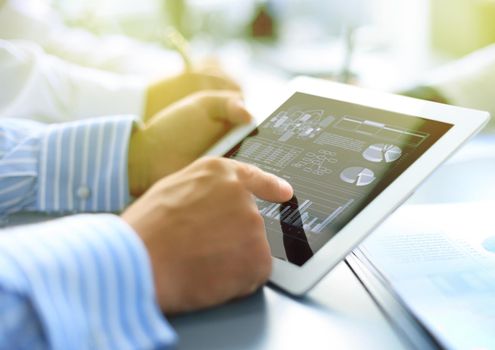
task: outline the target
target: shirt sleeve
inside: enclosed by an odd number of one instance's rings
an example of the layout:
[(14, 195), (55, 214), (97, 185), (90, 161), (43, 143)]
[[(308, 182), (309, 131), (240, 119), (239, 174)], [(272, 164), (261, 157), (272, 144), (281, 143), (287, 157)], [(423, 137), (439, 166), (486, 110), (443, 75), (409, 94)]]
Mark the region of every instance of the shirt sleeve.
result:
[(136, 119), (130, 116), (100, 118), (69, 123), (46, 125), (26, 120), (0, 119), (0, 216), (22, 211), (32, 211), (50, 213), (104, 212), (116, 212), (122, 210), (128, 203), (130, 199), (128, 180), (128, 146), (132, 127)]
[(48, 54), (35, 43), (17, 40), (0, 40), (0, 80), (2, 84), (0, 91), (0, 117), (7, 118), (23, 118), (46, 122), (62, 122), (96, 117), (94, 116), (125, 114), (142, 115), (144, 108), (147, 82), (139, 77), (116, 74), (67, 62), (55, 56)]
[(85, 29), (70, 27), (66, 25), (58, 12), (51, 7), (49, 1), (25, 0), (4, 0), (4, 6), (0, 0), (0, 37), (11, 40), (20, 39), (35, 43), (48, 53), (64, 60), (82, 66), (127, 75), (137, 75), (156, 80), (157, 76), (175, 74), (183, 68), (183, 61), (176, 51), (165, 50), (159, 43), (142, 42), (122, 35), (97, 35)]
[(90, 214), (67, 217), (41, 224), (19, 227), (0, 231), (0, 307), (2, 314), (0, 321), (0, 349), (160, 349), (172, 347), (177, 343), (177, 336), (161, 313), (156, 301), (149, 260), (142, 242), (128, 225), (118, 217), (110, 214)]

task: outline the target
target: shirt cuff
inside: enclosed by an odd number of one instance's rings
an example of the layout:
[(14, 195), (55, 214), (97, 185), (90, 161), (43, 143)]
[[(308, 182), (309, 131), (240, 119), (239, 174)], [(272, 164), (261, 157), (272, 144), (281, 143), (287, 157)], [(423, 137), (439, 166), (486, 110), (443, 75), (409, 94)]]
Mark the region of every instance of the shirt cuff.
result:
[(110, 214), (77, 215), (34, 226), (25, 226), (7, 230), (0, 235), (0, 288), (25, 296), (32, 305), (35, 315), (40, 321), (50, 348), (57, 349), (82, 348), (115, 349), (154, 349), (174, 346), (178, 338), (163, 316), (156, 301), (150, 263), (143, 243), (131, 228), (118, 217)]
[(130, 200), (128, 181), (128, 148), (131, 131), (135, 118), (122, 116), (99, 118), (65, 124), (56, 124), (49, 126), (41, 141), (37, 186), (38, 190), (36, 210), (44, 212), (116, 212), (122, 210)]

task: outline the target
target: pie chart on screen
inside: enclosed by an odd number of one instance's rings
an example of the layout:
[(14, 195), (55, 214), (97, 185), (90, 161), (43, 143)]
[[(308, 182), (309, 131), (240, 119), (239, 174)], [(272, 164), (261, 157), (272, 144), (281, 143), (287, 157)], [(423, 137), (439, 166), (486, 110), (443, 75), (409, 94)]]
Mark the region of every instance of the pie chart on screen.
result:
[(396, 161), (402, 155), (402, 151), (399, 147), (392, 144), (373, 144), (368, 147), (362, 154), (365, 159), (372, 162), (378, 163), (383, 162), (390, 163)]
[(362, 167), (350, 167), (343, 170), (340, 175), (340, 179), (346, 183), (353, 184), (359, 187), (368, 185), (372, 183), (376, 178), (373, 171), (369, 169)]
[(495, 236), (491, 236), (483, 241), (482, 245), (485, 250), (491, 253), (495, 253)]

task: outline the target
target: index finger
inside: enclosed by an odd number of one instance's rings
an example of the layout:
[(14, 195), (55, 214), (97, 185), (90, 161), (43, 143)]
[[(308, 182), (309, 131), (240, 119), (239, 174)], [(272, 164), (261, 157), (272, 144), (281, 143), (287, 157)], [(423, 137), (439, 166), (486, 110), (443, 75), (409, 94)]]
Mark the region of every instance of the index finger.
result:
[(277, 176), (264, 171), (255, 166), (245, 163), (236, 161), (236, 169), (237, 175), (241, 182), (243, 182), (247, 189), (254, 194), (258, 198), (272, 202), (285, 202), (291, 199), (293, 195), (293, 188), (287, 181)]

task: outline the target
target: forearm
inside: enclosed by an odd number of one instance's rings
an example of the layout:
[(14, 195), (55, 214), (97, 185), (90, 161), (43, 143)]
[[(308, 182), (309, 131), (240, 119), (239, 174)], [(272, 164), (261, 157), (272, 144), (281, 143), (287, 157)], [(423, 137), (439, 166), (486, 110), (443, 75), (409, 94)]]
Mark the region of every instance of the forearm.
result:
[(44, 344), (53, 349), (86, 348), (117, 349), (154, 349), (173, 345), (176, 340), (176, 335), (163, 317), (156, 303), (150, 264), (146, 251), (141, 241), (128, 225), (115, 215), (94, 215), (74, 216), (34, 226), (25, 226), (3, 231), (0, 236), (0, 305), (9, 311), (9, 322), (3, 318), (3, 325), (0, 329), (0, 348), (14, 348), (26, 340), (33, 341), (33, 347)]
[(10, 120), (0, 121), (0, 138), (3, 142), (0, 146), (0, 216), (21, 211), (34, 211), (51, 213), (98, 212), (116, 212), (122, 210), (128, 203), (130, 199), (128, 180), (128, 148), (131, 131), (135, 118), (122, 116), (53, 125), (49, 126), (28, 121)]

